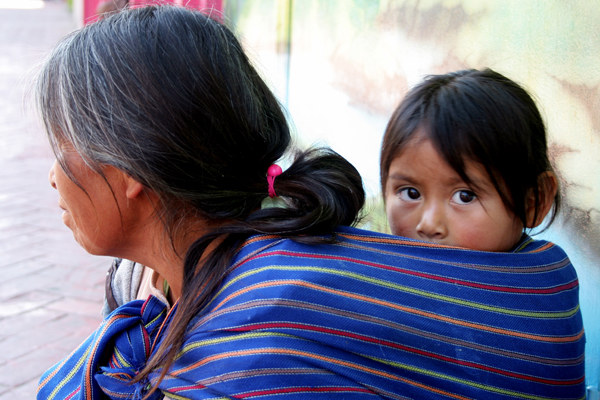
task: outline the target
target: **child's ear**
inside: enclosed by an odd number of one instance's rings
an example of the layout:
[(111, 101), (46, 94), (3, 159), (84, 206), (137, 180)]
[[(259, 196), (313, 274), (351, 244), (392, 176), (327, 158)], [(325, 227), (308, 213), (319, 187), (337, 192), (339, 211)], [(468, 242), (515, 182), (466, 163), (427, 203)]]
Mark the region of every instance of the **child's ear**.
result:
[(546, 171), (538, 176), (538, 211), (536, 216), (535, 203), (535, 195), (532, 189), (530, 190), (526, 199), (526, 208), (527, 228), (534, 228), (540, 225), (553, 206), (558, 187), (558, 180), (555, 174), (551, 171)]

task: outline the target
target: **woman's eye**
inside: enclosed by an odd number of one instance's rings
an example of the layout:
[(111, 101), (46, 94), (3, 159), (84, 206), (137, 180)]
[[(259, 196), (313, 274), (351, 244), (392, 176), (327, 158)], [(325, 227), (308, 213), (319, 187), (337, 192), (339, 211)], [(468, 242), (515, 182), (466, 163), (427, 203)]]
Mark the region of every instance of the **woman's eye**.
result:
[(403, 188), (398, 192), (401, 199), (411, 201), (418, 200), (421, 196), (418, 190), (412, 187), (405, 187), (407, 188)]
[(475, 193), (469, 190), (459, 190), (453, 195), (453, 199), (455, 203), (462, 204), (468, 204), (474, 201), (477, 197)]

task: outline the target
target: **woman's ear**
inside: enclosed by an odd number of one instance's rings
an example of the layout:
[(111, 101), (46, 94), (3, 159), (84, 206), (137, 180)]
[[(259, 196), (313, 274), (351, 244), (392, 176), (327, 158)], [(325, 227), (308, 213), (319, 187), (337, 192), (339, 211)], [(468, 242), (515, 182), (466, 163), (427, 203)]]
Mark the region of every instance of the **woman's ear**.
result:
[(145, 186), (127, 173), (120, 169), (111, 165), (105, 165), (103, 168), (103, 173), (116, 198), (122, 198), (123, 195), (128, 200), (136, 199), (144, 190)]
[(124, 179), (125, 179), (126, 190), (125, 192), (127, 199), (131, 199), (130, 200), (134, 199), (139, 196), (142, 192), (145, 186), (130, 176), (129, 175), (125, 175)]
[(536, 204), (534, 190), (529, 190), (526, 200), (526, 208), (527, 228), (534, 228), (540, 225), (553, 206), (558, 187), (558, 180), (555, 174), (551, 171), (546, 171), (538, 176), (538, 209), (536, 214)]

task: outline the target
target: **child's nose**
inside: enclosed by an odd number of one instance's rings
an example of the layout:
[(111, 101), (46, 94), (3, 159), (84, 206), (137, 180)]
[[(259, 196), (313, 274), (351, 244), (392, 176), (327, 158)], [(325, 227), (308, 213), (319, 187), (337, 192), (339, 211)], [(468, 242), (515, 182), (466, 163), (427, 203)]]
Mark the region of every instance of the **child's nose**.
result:
[(445, 222), (443, 206), (435, 204), (425, 204), (417, 228), (417, 232), (420, 237), (426, 240), (444, 239), (448, 234), (447, 227)]

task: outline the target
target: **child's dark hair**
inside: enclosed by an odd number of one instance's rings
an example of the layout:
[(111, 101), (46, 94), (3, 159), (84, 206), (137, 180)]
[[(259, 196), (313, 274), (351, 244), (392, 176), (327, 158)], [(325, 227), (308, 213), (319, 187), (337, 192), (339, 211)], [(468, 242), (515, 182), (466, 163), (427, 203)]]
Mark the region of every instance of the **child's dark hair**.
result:
[[(517, 83), (490, 69), (478, 70), (464, 70), (442, 75), (431, 75), (411, 90), (394, 112), (387, 126), (383, 141), (380, 162), (380, 177), (384, 194), (390, 165), (395, 157), (399, 155), (406, 143), (419, 131), (427, 136), (442, 156), (467, 184), (473, 184), (465, 170), (465, 161), (470, 160), (483, 165), (506, 207), (510, 210), (527, 226), (526, 199), (531, 190), (535, 199), (533, 220), (538, 220), (540, 209), (540, 175), (547, 171), (553, 171), (548, 155), (545, 125), (539, 111), (530, 95)], [(560, 205), (560, 196), (557, 190), (549, 224), (554, 220)]]

